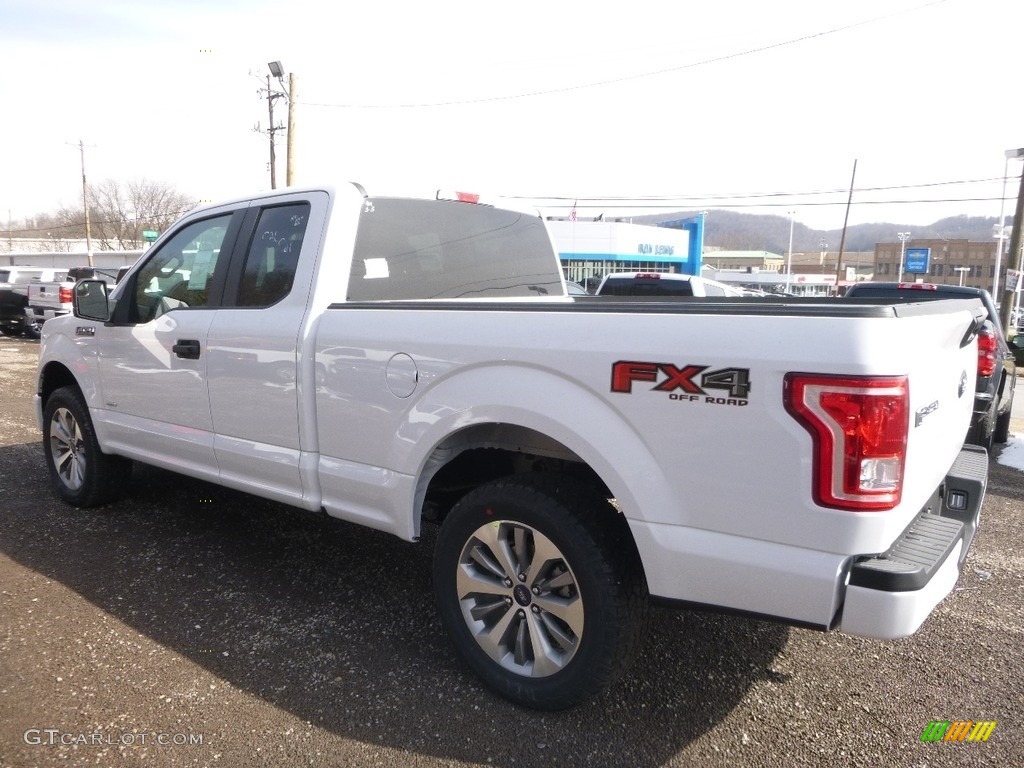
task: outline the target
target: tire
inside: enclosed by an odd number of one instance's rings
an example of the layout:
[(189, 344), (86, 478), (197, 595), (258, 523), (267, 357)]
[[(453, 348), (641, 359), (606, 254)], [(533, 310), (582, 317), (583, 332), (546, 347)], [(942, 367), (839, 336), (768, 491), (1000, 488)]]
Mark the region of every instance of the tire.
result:
[(30, 339), (39, 340), (41, 336), (42, 327), (43, 323), (37, 320), (32, 320), (26, 319), (24, 326), (24, 336)]
[(966, 443), (979, 446), (991, 451), (993, 443), (995, 412), (995, 403), (987, 413), (984, 417), (971, 426), (967, 434)]
[(50, 476), (61, 499), (73, 506), (83, 508), (98, 506), (116, 498), (127, 484), (131, 466), (130, 460), (102, 453), (100, 448), (86, 403), (80, 391), (75, 386), (65, 386), (54, 391), (46, 401), (43, 414), (43, 447)]
[(1011, 408), (1006, 411), (997, 418), (992, 438), (993, 443), (1004, 444), (1008, 441), (1011, 417)]
[(505, 479), (480, 486), (457, 503), (446, 517), (439, 534), (434, 557), (434, 591), (441, 619), (460, 657), (490, 689), (515, 703), (535, 709), (556, 710), (571, 707), (611, 685), (633, 661), (644, 632), (648, 609), (647, 588), (637, 551), (625, 521), (593, 487), (555, 474)]
[(10, 337), (14, 337), (21, 336), (23, 332), (23, 328), (5, 325), (0, 327), (0, 332), (5, 336)]

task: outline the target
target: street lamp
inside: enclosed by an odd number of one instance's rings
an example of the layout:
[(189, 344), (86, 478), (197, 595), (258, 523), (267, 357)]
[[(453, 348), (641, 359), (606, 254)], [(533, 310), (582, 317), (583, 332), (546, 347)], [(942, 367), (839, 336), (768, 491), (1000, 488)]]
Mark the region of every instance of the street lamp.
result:
[(1006, 186), (1008, 171), (1008, 164), (1010, 159), (1019, 159), (1024, 158), (1024, 148), (1004, 150), (1005, 157), (1002, 193), (1001, 197), (999, 234), (997, 251), (995, 262), (995, 270), (992, 293), (993, 297), (999, 296), (998, 289), (1000, 276), (1001, 262), (1004, 247), (1005, 229), (1005, 200)]
[(959, 278), (959, 286), (963, 287), (964, 283), (964, 273), (969, 272), (971, 268), (969, 267), (955, 267), (953, 271), (960, 273)]
[(786, 283), (785, 290), (788, 295), (790, 290), (791, 268), (793, 244), (793, 238), (795, 215), (796, 211), (789, 211), (790, 221), (789, 244), (787, 253), (786, 274)]
[(896, 234), (901, 242), (901, 252), (899, 266), (899, 273), (897, 282), (903, 283), (904, 261), (905, 257), (906, 241), (911, 237), (911, 233), (907, 232), (901, 232)]

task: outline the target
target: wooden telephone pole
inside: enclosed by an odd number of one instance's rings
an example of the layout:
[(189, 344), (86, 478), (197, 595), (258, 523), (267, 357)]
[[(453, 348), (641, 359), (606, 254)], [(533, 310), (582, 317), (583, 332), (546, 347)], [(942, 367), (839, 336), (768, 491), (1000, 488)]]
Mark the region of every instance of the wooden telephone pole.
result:
[(78, 147), (80, 151), (82, 182), (82, 192), (85, 222), (88, 266), (93, 267), (94, 265), (93, 251), (91, 239), (91, 229), (90, 214), (88, 200), (86, 175), (84, 157), (84, 142), (80, 139), (78, 143)]

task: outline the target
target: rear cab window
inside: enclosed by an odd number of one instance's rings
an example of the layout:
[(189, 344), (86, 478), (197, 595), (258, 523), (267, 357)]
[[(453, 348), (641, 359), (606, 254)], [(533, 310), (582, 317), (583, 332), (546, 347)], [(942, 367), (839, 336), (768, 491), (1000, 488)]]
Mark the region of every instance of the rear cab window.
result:
[(693, 289), (690, 280), (650, 278), (629, 276), (617, 277), (611, 274), (600, 289), (600, 295), (617, 296), (693, 296)]
[(368, 301), (470, 298), (512, 298), (562, 295), (561, 272), (543, 221), (537, 216), (472, 203), (396, 198), (370, 198), (365, 201), (358, 228), (347, 294), (348, 301)]

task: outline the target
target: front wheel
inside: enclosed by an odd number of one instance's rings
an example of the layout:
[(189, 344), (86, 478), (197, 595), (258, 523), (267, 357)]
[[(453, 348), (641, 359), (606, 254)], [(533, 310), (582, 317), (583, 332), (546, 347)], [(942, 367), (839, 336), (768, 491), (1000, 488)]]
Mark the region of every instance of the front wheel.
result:
[(123, 458), (105, 454), (101, 451), (87, 406), (81, 393), (76, 387), (66, 386), (55, 390), (46, 401), (43, 422), (44, 426), (43, 445), (49, 473), (59, 495), (68, 503), (76, 507), (88, 507), (97, 506), (113, 499), (127, 483), (132, 463)]
[(461, 658), (495, 692), (519, 704), (537, 709), (554, 710), (570, 707), (606, 688), (629, 666), (640, 644), (647, 613), (647, 590), (636, 549), (623, 518), (592, 488), (563, 477), (543, 475), (538, 478), (511, 478), (483, 485), (465, 496), (449, 513), (439, 534), (434, 563), (434, 584), (440, 616)]

